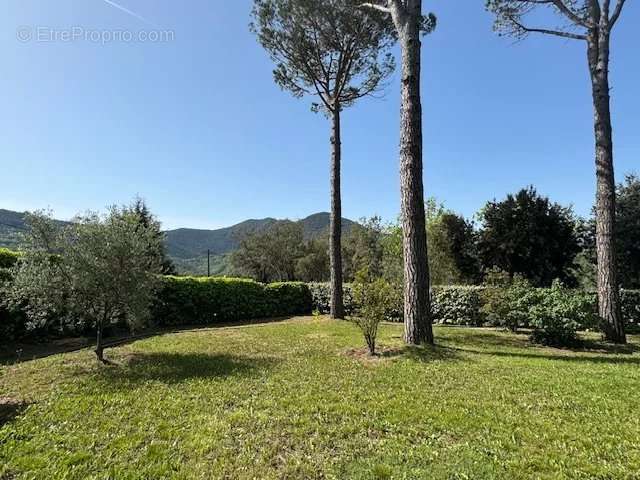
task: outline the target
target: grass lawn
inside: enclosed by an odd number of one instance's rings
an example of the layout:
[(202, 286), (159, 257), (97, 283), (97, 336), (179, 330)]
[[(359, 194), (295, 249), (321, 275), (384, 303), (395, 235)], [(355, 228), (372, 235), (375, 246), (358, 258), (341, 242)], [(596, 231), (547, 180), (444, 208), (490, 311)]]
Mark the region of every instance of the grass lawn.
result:
[(634, 346), (622, 352), (609, 349), (575, 352), (529, 346), (526, 336), (484, 329), (436, 328), (438, 348), (403, 349), (400, 325), (383, 325), (379, 341), (387, 353), (373, 361), (352, 351), (364, 343), (354, 325), (315, 316), (271, 324), (181, 332), (143, 340), (106, 351), (114, 366), (98, 365), (92, 352), (85, 350), (0, 368), (0, 397), (21, 403), (0, 430), (0, 479), (188, 479), (211, 478), (248, 479), (317, 478), (354, 479), (521, 479), (525, 478), (640, 479), (640, 349), (640, 337), (633, 338)]

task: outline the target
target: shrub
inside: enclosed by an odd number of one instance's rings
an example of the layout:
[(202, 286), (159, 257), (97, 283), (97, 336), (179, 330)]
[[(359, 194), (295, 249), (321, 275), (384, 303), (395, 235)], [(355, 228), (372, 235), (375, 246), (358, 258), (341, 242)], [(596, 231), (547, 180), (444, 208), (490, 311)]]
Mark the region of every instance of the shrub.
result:
[(366, 270), (356, 273), (356, 280), (353, 285), (353, 293), (354, 299), (359, 306), (355, 315), (352, 319), (355, 324), (361, 329), (369, 350), (370, 355), (375, 355), (376, 342), (378, 329), (379, 324), (384, 320), (387, 313), (391, 306), (393, 295), (393, 289), (386, 281), (380, 278), (374, 279), (369, 278)]
[(640, 290), (622, 290), (621, 295), (621, 303), (622, 315), (627, 327), (630, 332), (640, 332)]
[(243, 320), (310, 313), (312, 309), (312, 297), (308, 287), (302, 283), (292, 282), (267, 285), (246, 279), (194, 277), (169, 277), (164, 278), (153, 313), (153, 317), (158, 325), (210, 325)]
[(531, 287), (528, 281), (517, 276), (506, 285), (500, 286), (491, 285), (486, 287), (483, 293), (483, 305), (480, 310), (486, 317), (487, 323), (492, 326), (496, 326), (503, 327), (515, 332), (520, 328), (525, 328), (530, 326), (529, 317), (529, 311), (532, 305), (537, 303), (540, 291)]
[(552, 288), (544, 289), (544, 293), (538, 297), (538, 302), (531, 307), (529, 313), (534, 330), (531, 337), (534, 342), (552, 346), (571, 346), (578, 343), (577, 331), (583, 324), (591, 324), (593, 320), (592, 305), (587, 295), (577, 295), (575, 291), (564, 288), (559, 282), (554, 282)]
[(432, 290), (432, 310), (434, 323), (453, 325), (481, 326), (485, 322), (485, 317), (481, 310), (483, 302), (483, 295), (485, 288), (476, 286), (449, 286), (445, 287), (434, 287)]

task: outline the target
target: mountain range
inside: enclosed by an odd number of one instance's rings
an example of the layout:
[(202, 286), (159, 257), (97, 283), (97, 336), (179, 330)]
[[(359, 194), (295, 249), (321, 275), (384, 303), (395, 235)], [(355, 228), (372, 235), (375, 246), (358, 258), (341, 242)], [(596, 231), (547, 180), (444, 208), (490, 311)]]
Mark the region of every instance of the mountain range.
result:
[[(287, 221), (273, 218), (247, 220), (232, 226), (220, 229), (210, 230), (183, 228), (165, 231), (165, 242), (168, 255), (174, 263), (179, 272), (185, 274), (207, 274), (207, 249), (210, 253), (210, 270), (212, 275), (218, 275), (230, 273), (229, 255), (237, 249), (242, 237), (248, 233), (264, 230), (279, 222)], [(0, 247), (18, 248), (20, 240), (20, 235), (26, 228), (24, 217), (24, 213), (0, 209)], [(319, 212), (296, 222), (302, 225), (305, 238), (310, 239), (318, 238), (328, 232), (330, 215), (326, 212)], [(347, 233), (356, 222), (342, 218), (343, 232)]]

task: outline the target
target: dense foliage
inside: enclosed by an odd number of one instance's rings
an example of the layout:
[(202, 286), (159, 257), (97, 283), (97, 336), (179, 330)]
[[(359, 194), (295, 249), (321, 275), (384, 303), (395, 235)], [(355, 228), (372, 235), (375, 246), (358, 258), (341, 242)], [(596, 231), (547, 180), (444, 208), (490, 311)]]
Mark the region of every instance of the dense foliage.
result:
[(304, 256), (304, 241), (302, 225), (292, 222), (280, 222), (262, 231), (257, 231), (246, 234), (240, 243), (238, 250), (232, 254), (232, 263), (239, 274), (248, 276), (264, 283), (276, 281), (291, 281), (295, 279), (298, 260)]
[(15, 265), (20, 257), (20, 253), (4, 248), (0, 248), (0, 269), (9, 269)]
[(548, 198), (540, 196), (533, 187), (521, 190), (515, 195), (508, 195), (505, 200), (488, 202), (480, 214), (482, 225), (478, 246), (483, 265), (487, 268), (497, 267), (513, 276), (518, 273), (537, 286), (550, 286), (554, 279), (569, 280), (570, 269), (579, 250), (575, 230), (575, 223), (571, 210), (551, 202)]
[[(435, 323), (453, 325), (502, 327), (514, 331), (521, 329), (531, 329), (535, 331), (534, 340), (547, 344), (561, 345), (574, 343), (576, 330), (596, 330), (600, 327), (597, 312), (597, 295), (593, 292), (567, 288), (556, 282), (551, 288), (536, 288), (520, 277), (511, 280), (507, 275), (501, 282), (479, 286), (445, 286), (432, 288), (432, 309)], [(637, 331), (640, 327), (640, 290), (623, 290), (621, 295), (623, 316), (629, 331)], [(309, 284), (313, 300), (313, 308), (320, 313), (328, 313), (329, 284), (324, 283)], [(386, 321), (402, 321), (402, 296), (394, 291), (385, 315)], [(345, 310), (354, 315), (359, 306), (354, 294), (353, 284), (345, 284)]]
[(616, 222), (616, 244), (619, 280), (624, 287), (632, 289), (640, 288), (640, 178), (634, 175), (627, 175), (625, 183), (619, 185), (617, 191)]
[(132, 215), (136, 218), (139, 223), (139, 227), (144, 230), (149, 232), (155, 238), (150, 247), (149, 255), (154, 256), (158, 256), (161, 266), (161, 273), (167, 275), (173, 275), (177, 273), (176, 269), (171, 260), (168, 256), (166, 251), (165, 236), (161, 229), (161, 224), (154, 214), (152, 214), (145, 201), (138, 196), (129, 207), (125, 208), (125, 213)]
[[(314, 311), (320, 314), (329, 314), (331, 293), (329, 283), (325, 282), (315, 282), (308, 285), (312, 298), (312, 305)], [(345, 313), (347, 315), (351, 315), (355, 310), (355, 306), (356, 304), (353, 298), (353, 292), (351, 283), (343, 284), (343, 298)]]
[(597, 317), (592, 299), (579, 292), (573, 292), (565, 288), (558, 282), (554, 282), (551, 288), (545, 290), (543, 294), (536, 295), (536, 301), (532, 301), (527, 312), (533, 329), (532, 340), (538, 343), (554, 346), (572, 346), (579, 343), (577, 335), (577, 330), (586, 326), (594, 325), (597, 321)]
[(18, 308), (10, 308), (6, 303), (5, 297), (11, 281), (12, 277), (11, 269), (16, 265), (20, 257), (19, 253), (4, 248), (0, 248), (0, 339), (7, 340), (11, 340), (17, 337), (24, 335), (27, 321), (23, 312)]
[(213, 325), (227, 322), (310, 313), (312, 309), (312, 298), (310, 290), (306, 284), (297, 282), (264, 284), (249, 279), (192, 277), (169, 277), (164, 278), (153, 312), (153, 317), (156, 323), (161, 326), (178, 325)]
[(432, 312), (435, 323), (453, 325), (482, 326), (486, 321), (482, 311), (485, 288), (477, 286), (444, 286), (432, 288)]

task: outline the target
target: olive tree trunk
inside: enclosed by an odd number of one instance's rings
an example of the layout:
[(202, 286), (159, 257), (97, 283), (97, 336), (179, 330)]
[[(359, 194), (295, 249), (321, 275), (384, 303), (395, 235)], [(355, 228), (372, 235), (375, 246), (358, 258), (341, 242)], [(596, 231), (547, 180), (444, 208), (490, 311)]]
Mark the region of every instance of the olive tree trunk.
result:
[(103, 336), (104, 324), (104, 320), (100, 319), (97, 323), (96, 327), (97, 331), (96, 338), (96, 347), (95, 351), (98, 361), (105, 363), (104, 354)]
[(341, 245), (342, 221), (341, 204), (341, 144), (340, 105), (335, 105), (331, 113), (332, 125), (331, 146), (332, 144), (330, 175), (331, 202), (329, 247), (330, 251), (330, 273), (331, 289), (330, 316), (335, 319), (344, 319), (342, 258)]
[(609, 75), (609, 52), (610, 30), (606, 26), (591, 30), (588, 39), (588, 56), (591, 77), (594, 111), (595, 149), (596, 177), (597, 181), (596, 206), (597, 289), (598, 293), (599, 314), (603, 323), (603, 329), (606, 340), (618, 343), (626, 343), (626, 339), (620, 304), (614, 237), (616, 203), (611, 116), (610, 112)]
[(410, 344), (433, 343), (433, 336), (430, 312), (430, 296), (423, 179), (422, 144), (422, 113), (420, 87), (421, 69), (421, 47), (419, 23), (421, 16), (421, 0), (409, 0), (405, 15), (393, 17), (404, 19), (404, 25), (398, 28), (402, 55), (401, 101), (400, 162), (401, 192), (401, 210), (403, 234), (404, 280), (404, 340)]

